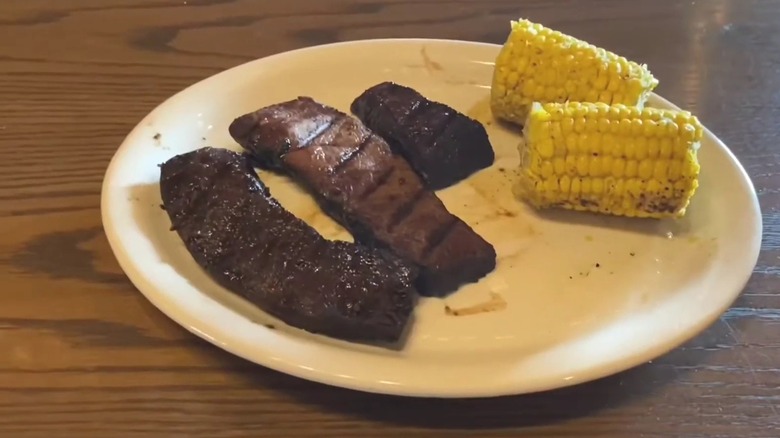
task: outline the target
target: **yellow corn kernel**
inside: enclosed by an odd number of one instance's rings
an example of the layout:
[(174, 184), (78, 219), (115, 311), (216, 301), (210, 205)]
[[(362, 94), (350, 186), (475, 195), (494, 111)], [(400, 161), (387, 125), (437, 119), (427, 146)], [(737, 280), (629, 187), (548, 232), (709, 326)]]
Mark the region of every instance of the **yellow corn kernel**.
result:
[(600, 177), (602, 174), (602, 163), (600, 157), (594, 157), (590, 159), (588, 171), (588, 175), (592, 177)]
[(642, 119), (638, 117), (635, 117), (631, 119), (631, 130), (630, 134), (638, 138), (643, 135), (644, 130), (643, 123)]
[(592, 193), (592, 179), (587, 177), (583, 177), (581, 183), (581, 193), (584, 195), (588, 195)]
[(559, 106), (555, 106), (551, 108), (546, 110), (549, 114), (550, 112), (551, 118), (552, 120), (558, 122), (564, 117), (564, 113), (563, 109)]
[(623, 158), (618, 158), (613, 161), (612, 170), (612, 175), (620, 179), (625, 175), (626, 169), (626, 162)]
[(622, 198), (626, 193), (626, 180), (619, 176), (615, 184), (614, 192), (617, 197)]
[(651, 178), (653, 174), (654, 168), (654, 162), (651, 160), (643, 160), (639, 162), (637, 172), (640, 179), (646, 180)]
[(589, 137), (588, 144), (588, 150), (591, 154), (595, 154), (600, 155), (603, 149), (603, 135), (596, 131), (588, 136)]
[(637, 176), (638, 172), (638, 165), (637, 161), (633, 160), (629, 160), (626, 164), (626, 168), (625, 173), (626, 177), (631, 178), (633, 178)]
[(624, 136), (631, 136), (632, 132), (632, 122), (630, 119), (626, 118), (622, 118), (619, 123), (619, 133)]
[(543, 138), (545, 139), (541, 140), (538, 146), (538, 152), (542, 158), (552, 158), (554, 155), (554, 147), (552, 139), (548, 138)]
[(634, 178), (629, 178), (626, 183), (626, 193), (630, 196), (636, 199), (642, 193), (641, 180)]
[(573, 178), (571, 182), (570, 194), (575, 197), (579, 196), (581, 193), (581, 178)]
[[(652, 118), (644, 121), (644, 137), (652, 137), (658, 133), (658, 124)], [(649, 117), (652, 117), (654, 113), (650, 113)]]
[(648, 143), (646, 137), (636, 137), (634, 141), (635, 145), (635, 156), (637, 160), (645, 160), (648, 156)]
[(596, 178), (592, 180), (592, 188), (593, 194), (599, 197), (603, 196), (606, 188), (605, 180), (601, 178)]
[(564, 138), (563, 131), (562, 132), (560, 121), (555, 121), (551, 123), (550, 134), (552, 137), (554, 141), (562, 140)]
[(579, 153), (586, 154), (590, 152), (590, 138), (588, 134), (584, 133), (583, 133), (578, 136), (578, 146), (577, 150)]
[(569, 153), (576, 153), (578, 145), (578, 142), (579, 136), (571, 134), (568, 134), (565, 138), (564, 143), (565, 141), (566, 151)]
[(542, 161), (541, 175), (543, 178), (547, 178), (551, 177), (554, 173), (554, 169), (552, 163), (549, 161)]
[(652, 159), (656, 159), (659, 157), (660, 147), (660, 139), (654, 137), (648, 138), (648, 157)]
[(567, 115), (561, 119), (561, 127), (562, 131), (564, 134), (568, 134), (572, 132), (573, 130), (574, 120), (571, 116)]
[(692, 125), (687, 123), (682, 126), (681, 132), (683, 140), (687, 142), (693, 142), (696, 136), (696, 128)]
[(636, 141), (633, 137), (629, 137), (622, 141), (624, 145), (622, 154), (625, 158), (630, 160), (636, 158)]
[(563, 175), (565, 172), (565, 159), (561, 157), (556, 157), (553, 162), (553, 166), (554, 174), (557, 175)]
[(668, 161), (664, 159), (659, 160), (655, 161), (653, 172), (653, 179), (664, 180), (667, 178), (668, 174), (669, 165)]
[(586, 120), (585, 125), (585, 131), (583, 132), (589, 133), (593, 133), (598, 131), (598, 121), (596, 118), (592, 117), (588, 117), (584, 120)]
[(606, 133), (610, 132), (610, 121), (608, 117), (603, 117), (598, 120), (598, 132), (602, 133)]
[(589, 168), (589, 158), (586, 154), (578, 155), (577, 162), (577, 172), (579, 176), (587, 176)]
[(585, 132), (585, 130), (586, 122), (584, 117), (578, 117), (574, 119), (574, 132), (579, 133)]
[(607, 88), (608, 82), (608, 74), (599, 74), (594, 83), (594, 88), (598, 90), (603, 90)]
[(565, 172), (567, 175), (576, 176), (577, 174), (577, 154), (569, 152), (565, 159)]
[(644, 189), (648, 192), (653, 193), (660, 193), (662, 188), (661, 184), (657, 179), (653, 178), (648, 181), (647, 180), (647, 184)]
[(668, 138), (661, 138), (660, 141), (660, 146), (659, 157), (663, 159), (667, 159), (671, 157), (673, 148), (673, 143), (672, 139)]
[(669, 177), (671, 180), (675, 181), (681, 178), (682, 174), (682, 163), (677, 160), (672, 160), (669, 165), (669, 171), (668, 169)]
[(560, 187), (561, 192), (564, 193), (568, 194), (570, 192), (571, 188), (571, 178), (567, 175), (563, 175), (559, 181)]
[(604, 134), (602, 137), (601, 146), (606, 155), (610, 155), (616, 149), (615, 142), (615, 136), (611, 134)]
[(600, 160), (603, 174), (606, 176), (610, 176), (612, 173), (614, 158), (610, 155), (606, 154), (602, 154)]
[(559, 191), (559, 187), (558, 184), (557, 179), (553, 178), (549, 178), (544, 181), (543, 187), (546, 192), (546, 193), (551, 194)]

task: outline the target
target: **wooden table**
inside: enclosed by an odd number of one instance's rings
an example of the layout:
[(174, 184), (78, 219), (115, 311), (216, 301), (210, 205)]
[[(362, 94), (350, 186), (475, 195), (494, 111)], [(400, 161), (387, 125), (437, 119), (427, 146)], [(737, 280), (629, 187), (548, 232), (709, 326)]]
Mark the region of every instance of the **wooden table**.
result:
[[(763, 0), (569, 0), (272, 1), (268, 0), (1, 0), (0, 5), (0, 317), (0, 437), (166, 437), (393, 436), (435, 436), (444, 432), (462, 436), (642, 437), (780, 437), (780, 91), (780, 1)], [(523, 15), (650, 64), (661, 81), (659, 93), (692, 110), (733, 149), (753, 178), (761, 200), (765, 223), (764, 248), (751, 282), (729, 312), (695, 340), (652, 363), (594, 383), (544, 394), (483, 400), (417, 400), (363, 394), (305, 382), (247, 363), (207, 344), (170, 321), (145, 300), (119, 269), (100, 226), (99, 192), (106, 165), (125, 135), (155, 105), (184, 87), (217, 72), (252, 59), (313, 44), (378, 37), (428, 37), (503, 42), (509, 20)]]

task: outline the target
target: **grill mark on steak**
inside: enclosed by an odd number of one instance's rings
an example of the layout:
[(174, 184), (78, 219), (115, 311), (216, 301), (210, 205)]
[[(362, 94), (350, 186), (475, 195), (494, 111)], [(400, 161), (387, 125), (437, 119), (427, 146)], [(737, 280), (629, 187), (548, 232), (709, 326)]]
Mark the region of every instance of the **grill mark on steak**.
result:
[(410, 215), (414, 208), (421, 200), (427, 192), (421, 189), (405, 202), (394, 212), (392, 214), (389, 222), (388, 223), (388, 230), (392, 231), (405, 219)]
[(379, 177), (374, 180), (374, 184), (368, 187), (365, 192), (364, 191), (357, 200), (362, 201), (370, 197), (374, 193), (383, 185), (388, 181), (395, 171), (395, 167), (389, 167), (386, 171), (379, 175)]
[(495, 155), (486, 130), (479, 122), (442, 103), (430, 100), (411, 88), (390, 82), (383, 82), (366, 90), (351, 103), (351, 111), (370, 129), (385, 139), (395, 151), (406, 158), (412, 167), (425, 182), (426, 187), (435, 190), (445, 188), (462, 180), (472, 174), (493, 164)]
[(361, 153), (363, 152), (366, 146), (375, 134), (372, 132), (361, 142), (358, 148), (349, 153), (346, 157), (333, 168), (333, 173), (337, 172), (341, 169), (353, 159), (357, 157)]
[[(422, 268), (418, 281), (420, 293), (428, 295), (445, 295), (457, 289), (460, 284), (476, 281), (495, 268), (496, 256), (494, 248), (462, 221), (451, 214), (437, 196), (425, 187), (419, 176), (404, 158), (395, 154), (385, 140), (371, 131), (357, 119), (307, 97), (269, 106), (239, 117), (233, 124), (240, 124), (243, 119), (250, 118), (261, 121), (252, 132), (233, 138), (250, 153), (268, 157), (278, 163), (281, 170), (294, 178), (311, 193), (325, 212), (351, 232), (356, 241), (369, 246), (388, 248), (401, 257)], [(301, 132), (311, 132), (317, 123), (338, 118), (333, 128), (306, 147), (297, 147)], [(274, 156), (280, 152), (275, 145), (292, 136), (293, 149), (282, 156)], [(241, 131), (231, 126), (230, 133)], [(446, 232), (446, 227), (454, 227), (452, 232)]]
[(444, 119), (439, 121), (438, 126), (435, 126), (430, 135), (428, 139), (429, 143), (424, 146), (432, 147), (437, 140), (447, 129), (448, 127), (458, 119), (458, 113), (454, 111), (447, 112)]
[(410, 321), (416, 295), (414, 285), (418, 268), (383, 250), (343, 241), (329, 241), (280, 205), (257, 176), (246, 156), (229, 150), (207, 147), (171, 158), (161, 166), (160, 192), (167, 214), (192, 257), (217, 283), (292, 326), (315, 333), (347, 340), (366, 342), (398, 342)]
[(430, 255), (445, 239), (458, 223), (458, 220), (455, 219), (451, 221), (443, 227), (442, 227), (432, 235), (430, 240), (422, 253), (422, 258), (427, 259)]
[[(318, 138), (322, 136), (338, 122), (342, 117), (337, 117), (332, 119), (331, 119), (325, 124), (320, 126), (307, 137), (300, 142), (296, 149), (301, 149), (305, 148), (315, 141)], [(290, 150), (289, 146), (288, 149), (282, 153), (282, 155), (286, 154)]]

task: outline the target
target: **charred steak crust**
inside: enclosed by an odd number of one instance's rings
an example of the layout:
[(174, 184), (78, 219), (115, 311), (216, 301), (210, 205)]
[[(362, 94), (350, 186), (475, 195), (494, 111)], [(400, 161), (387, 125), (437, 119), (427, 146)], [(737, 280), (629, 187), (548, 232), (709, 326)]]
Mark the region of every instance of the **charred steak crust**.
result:
[(369, 245), (387, 248), (422, 268), (417, 283), (420, 294), (442, 296), (456, 290), (461, 284), (476, 281), (495, 268), (496, 256), (494, 248), (460, 219), (451, 214), (435, 194), (424, 187), (422, 181), (402, 156), (393, 153), (389, 145), (379, 136), (373, 133), (357, 119), (330, 107), (321, 104), (308, 97), (301, 98), (269, 106), (237, 118), (231, 125), (229, 130), (234, 139), (261, 163), (288, 173), (312, 194), (324, 210), (352, 233), (356, 241)]
[(417, 295), (413, 285), (417, 268), (385, 251), (347, 242), (326, 240), (315, 230), (281, 206), (259, 179), (245, 156), (229, 150), (208, 147), (173, 157), (161, 165), (160, 189), (164, 207), (176, 231), (193, 257), (218, 283), (288, 324), (308, 331), (346, 340), (394, 342), (399, 340), (409, 321)]
[(444, 104), (429, 100), (413, 89), (390, 82), (383, 82), (366, 90), (352, 102), (351, 111), (370, 129), (385, 139), (395, 151), (404, 156), (430, 189), (435, 190), (445, 188), (462, 180), (474, 173), (493, 164), (495, 156), (485, 128), (477, 121)]

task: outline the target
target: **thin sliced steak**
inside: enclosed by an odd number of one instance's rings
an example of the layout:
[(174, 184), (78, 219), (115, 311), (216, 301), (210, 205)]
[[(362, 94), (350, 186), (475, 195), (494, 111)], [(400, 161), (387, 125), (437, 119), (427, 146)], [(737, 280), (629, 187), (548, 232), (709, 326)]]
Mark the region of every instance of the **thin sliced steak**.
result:
[(230, 126), (230, 134), (263, 165), (283, 170), (295, 178), (314, 195), (324, 210), (348, 229), (358, 242), (389, 248), (402, 257), (413, 262), (422, 268), (417, 284), (421, 294), (441, 296), (450, 293), (464, 283), (476, 281), (494, 269), (496, 256), (494, 248), (461, 220), (450, 213), (434, 193), (424, 188), (422, 182), (403, 157), (394, 153), (382, 138), (374, 134), (357, 119), (306, 97), (273, 105), (239, 117)]
[(493, 164), (495, 156), (485, 128), (477, 121), (444, 104), (429, 100), (413, 89), (390, 82), (383, 82), (368, 89), (353, 101), (350, 109), (370, 129), (385, 139), (395, 151), (404, 156), (430, 189), (437, 190), (453, 185), (474, 173)]
[(394, 342), (400, 339), (410, 317), (417, 296), (413, 284), (417, 268), (387, 252), (348, 242), (326, 240), (315, 230), (282, 207), (269, 193), (244, 155), (229, 150), (205, 147), (196, 151), (176, 156), (162, 164), (160, 186), (163, 203), (173, 225), (193, 258), (220, 284), (288, 324), (308, 331), (346, 340)]

